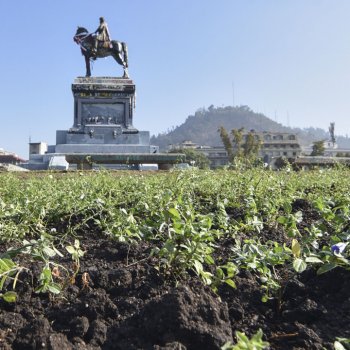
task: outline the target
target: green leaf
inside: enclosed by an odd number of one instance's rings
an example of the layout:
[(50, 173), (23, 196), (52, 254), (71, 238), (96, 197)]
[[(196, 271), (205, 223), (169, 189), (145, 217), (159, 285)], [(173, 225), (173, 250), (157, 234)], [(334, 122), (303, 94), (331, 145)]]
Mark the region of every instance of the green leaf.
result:
[(245, 333), (237, 331), (235, 333), (237, 340), (242, 342), (244, 343), (248, 343), (249, 341), (248, 337), (245, 334)]
[(346, 265), (350, 265), (350, 261), (342, 256), (337, 255), (336, 258), (336, 262), (340, 264), (337, 265), (341, 265), (342, 263)]
[(77, 252), (78, 257), (83, 257), (85, 253), (85, 252), (80, 249), (78, 249)]
[(58, 256), (63, 257), (63, 254), (54, 247), (53, 248), (53, 249)]
[(266, 302), (270, 299), (268, 297), (266, 294), (262, 296), (261, 301), (265, 303)]
[(204, 271), (202, 270), (200, 274), (200, 275), (202, 278), (204, 283), (208, 285), (211, 285), (212, 281), (212, 276), (213, 276), (210, 272)]
[(346, 350), (346, 349), (339, 341), (335, 341), (334, 344), (334, 349), (337, 350)]
[(299, 258), (300, 256), (301, 251), (301, 247), (299, 243), (296, 239), (293, 239), (292, 242), (292, 252), (295, 257)]
[(203, 271), (203, 267), (201, 263), (202, 262), (200, 262), (197, 260), (194, 261), (194, 266), (196, 271), (198, 275)]
[(231, 342), (228, 342), (224, 344), (221, 348), (221, 350), (234, 350), (234, 347)]
[(0, 285), (0, 291), (1, 291), (5, 282), (7, 278), (7, 275), (5, 275), (1, 278)]
[(226, 268), (226, 273), (228, 277), (232, 277), (236, 274), (237, 268), (237, 267), (234, 263), (230, 262), (227, 263), (227, 264), (222, 267), (225, 268)]
[(247, 266), (248, 267), (251, 269), (256, 269), (257, 267), (257, 266), (256, 262), (250, 262), (252, 263), (248, 263)]
[(168, 212), (173, 219), (181, 219), (181, 218), (180, 214), (176, 208), (170, 208), (168, 211)]
[(320, 259), (316, 257), (310, 256), (308, 257), (304, 260), (308, 263), (322, 263), (324, 262)]
[(213, 256), (207, 255), (205, 257), (205, 262), (210, 265), (214, 265), (215, 263), (214, 259), (211, 257)]
[(56, 254), (55, 250), (50, 248), (51, 247), (45, 247), (43, 248), (43, 252), (46, 256), (50, 257), (54, 257)]
[(319, 275), (327, 272), (335, 268), (336, 266), (337, 268), (337, 265), (332, 263), (327, 263), (320, 267), (317, 271), (317, 275)]
[(17, 293), (13, 291), (9, 291), (5, 293), (2, 296), (3, 300), (9, 303), (15, 302), (17, 298)]
[(288, 219), (287, 218), (283, 216), (279, 216), (277, 219), (277, 222), (283, 225), (285, 225), (288, 221)]
[(9, 271), (10, 270), (17, 265), (12, 261), (13, 260), (6, 258), (2, 258), (4, 259), (0, 259), (0, 273), (4, 273)]
[(235, 282), (231, 279), (226, 279), (225, 282), (226, 284), (235, 289), (237, 288)]
[(283, 204), (283, 208), (286, 213), (291, 213), (293, 208), (292, 209), (292, 205), (288, 202), (284, 202)]
[(47, 287), (50, 292), (54, 294), (59, 294), (61, 292), (61, 288), (58, 284), (54, 283), (52, 283), (47, 286)]
[(304, 260), (303, 260), (299, 258), (298, 258), (293, 261), (293, 266), (296, 272), (300, 273), (304, 271), (306, 269), (307, 265)]
[(301, 211), (297, 211), (294, 215), (296, 222), (299, 223), (303, 220), (302, 212)]
[(219, 278), (221, 280), (225, 278), (225, 276), (223, 271), (219, 266), (216, 270), (216, 274), (217, 278)]
[(66, 250), (70, 253), (69, 254), (73, 255), (76, 251), (76, 249), (72, 246), (66, 246)]

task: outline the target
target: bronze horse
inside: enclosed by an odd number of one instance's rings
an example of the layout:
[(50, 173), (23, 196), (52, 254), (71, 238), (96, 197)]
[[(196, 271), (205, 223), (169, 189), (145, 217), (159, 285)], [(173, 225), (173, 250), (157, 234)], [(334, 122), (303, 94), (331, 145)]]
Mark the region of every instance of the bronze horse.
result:
[(128, 54), (127, 47), (126, 43), (113, 40), (110, 43), (109, 47), (102, 46), (104, 47), (99, 46), (95, 54), (93, 50), (94, 46), (94, 38), (93, 34), (88, 32), (86, 28), (82, 27), (78, 27), (77, 31), (73, 39), (81, 48), (81, 52), (85, 59), (86, 67), (86, 76), (89, 77), (91, 76), (90, 60), (96, 60), (97, 58), (101, 58), (111, 56), (117, 61), (117, 63), (123, 66), (124, 72), (123, 78), (129, 78), (128, 73)]

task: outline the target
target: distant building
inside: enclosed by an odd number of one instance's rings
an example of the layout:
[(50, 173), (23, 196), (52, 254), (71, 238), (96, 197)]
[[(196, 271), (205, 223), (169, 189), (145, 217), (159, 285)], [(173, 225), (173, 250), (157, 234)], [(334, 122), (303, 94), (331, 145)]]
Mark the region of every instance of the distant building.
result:
[(11, 152), (8, 152), (1, 148), (0, 149), (0, 163), (5, 164), (10, 164), (17, 165), (21, 164), (25, 162), (25, 160), (20, 157), (16, 154)]
[(216, 147), (205, 146), (201, 146), (196, 148), (196, 151), (202, 153), (209, 159), (210, 163), (210, 168), (214, 169), (222, 167), (228, 164), (229, 158), (228, 160), (228, 155), (224, 147), (220, 146)]
[(34, 158), (34, 155), (44, 155), (48, 150), (48, 146), (46, 142), (30, 142), (29, 145), (29, 156)]
[[(335, 141), (334, 143), (330, 140), (326, 140), (323, 142), (324, 150), (324, 154), (322, 154), (326, 157), (335, 157), (345, 155), (347, 156), (350, 155), (350, 149), (348, 148), (339, 148), (337, 143)], [(302, 153), (306, 155), (310, 155), (312, 152), (313, 148), (313, 144), (310, 145), (302, 148)]]
[(350, 158), (348, 157), (336, 157), (314, 156), (301, 156), (296, 159), (293, 165), (297, 169), (307, 170), (315, 168), (327, 168), (332, 167), (338, 164), (342, 164), (345, 165), (350, 166)]
[[(273, 132), (269, 132), (266, 131), (262, 132), (255, 132), (255, 135), (260, 138), (261, 142), (262, 142), (259, 154), (265, 163), (270, 164), (273, 158), (283, 157), (289, 159), (294, 159), (298, 157), (301, 153), (301, 148), (296, 134), (291, 133)], [(248, 136), (246, 134), (244, 137)]]
[(45, 170), (49, 169), (54, 170), (64, 170), (68, 169), (68, 164), (65, 159), (64, 155), (54, 154), (54, 146), (50, 146), (45, 142), (29, 142), (29, 161), (21, 166), (31, 170)]
[(201, 146), (189, 140), (186, 140), (181, 143), (177, 144), (172, 144), (168, 146), (168, 150), (193, 149), (205, 155), (209, 159), (210, 163), (210, 167), (212, 169), (224, 166), (228, 164), (228, 156), (226, 151), (224, 147), (220, 146), (216, 147), (206, 146)]
[[(283, 157), (291, 161), (301, 155), (301, 148), (296, 134), (279, 132), (258, 132), (252, 131), (255, 137), (261, 141), (261, 146), (259, 152), (259, 156), (266, 164), (273, 164), (277, 158)], [(190, 140), (186, 140), (179, 144), (170, 145), (168, 150), (175, 149), (186, 149), (191, 148), (207, 156), (210, 162), (210, 167), (214, 169), (220, 167), (227, 165), (229, 161), (227, 153), (223, 146), (200, 146)], [(244, 142), (249, 132), (245, 132), (243, 135), (243, 144)]]
[(196, 143), (193, 143), (193, 142), (189, 140), (186, 140), (181, 143), (177, 144), (171, 144), (168, 146), (168, 150), (181, 149), (195, 149), (199, 147)]

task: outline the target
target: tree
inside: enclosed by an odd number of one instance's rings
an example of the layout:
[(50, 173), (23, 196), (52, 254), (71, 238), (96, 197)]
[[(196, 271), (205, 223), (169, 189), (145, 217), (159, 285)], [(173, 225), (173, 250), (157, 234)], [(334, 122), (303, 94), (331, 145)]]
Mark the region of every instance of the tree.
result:
[(233, 137), (233, 141), (235, 145), (236, 151), (235, 156), (240, 157), (242, 157), (243, 153), (242, 148), (243, 134), (244, 128), (239, 128), (241, 129), (233, 129), (232, 128), (231, 133)]
[(169, 151), (169, 153), (180, 153), (185, 154), (186, 158), (185, 159), (185, 163), (187, 163), (191, 165), (193, 165), (201, 169), (208, 169), (210, 164), (210, 162), (208, 158), (202, 153), (192, 148), (187, 148), (185, 149), (181, 148), (179, 149), (174, 149)]
[(223, 143), (225, 149), (228, 155), (229, 162), (231, 162), (233, 159), (233, 147), (229, 136), (226, 130), (223, 126), (221, 126), (218, 131), (219, 131), (221, 139)]
[(247, 134), (246, 139), (243, 147), (244, 151), (244, 156), (249, 159), (252, 160), (256, 159), (258, 156), (261, 145), (261, 141), (258, 135), (252, 131), (251, 131)]
[[(233, 139), (231, 140), (229, 135), (224, 127), (220, 127), (219, 131), (224, 147), (228, 154), (229, 162), (233, 162), (233, 159), (247, 160), (251, 161), (257, 159), (261, 145), (261, 141), (258, 135), (253, 131), (246, 134), (244, 132), (244, 128), (236, 129), (231, 129), (231, 134)], [(246, 140), (243, 142), (244, 138)]]
[(324, 140), (319, 140), (321, 141), (317, 141), (313, 142), (312, 153), (311, 151), (311, 156), (323, 156), (324, 154), (325, 149), (324, 144)]

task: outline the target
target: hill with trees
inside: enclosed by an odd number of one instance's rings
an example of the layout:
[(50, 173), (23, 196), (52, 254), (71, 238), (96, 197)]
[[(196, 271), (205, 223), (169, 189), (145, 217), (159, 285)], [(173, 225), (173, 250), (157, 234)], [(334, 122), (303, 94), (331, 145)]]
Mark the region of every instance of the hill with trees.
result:
[[(297, 133), (299, 141), (302, 145), (309, 145), (318, 140), (325, 140), (330, 138), (329, 132), (319, 128), (312, 127), (303, 129), (286, 127), (281, 124), (274, 121), (260, 113), (256, 113), (247, 106), (240, 106), (234, 107), (230, 106), (224, 107), (215, 107), (211, 104), (207, 109), (203, 108), (197, 110), (194, 115), (188, 116), (184, 123), (165, 133), (158, 134), (157, 136), (152, 136), (151, 143), (159, 146), (162, 151), (166, 150), (169, 145), (179, 144), (186, 140), (189, 140), (199, 145), (214, 146), (222, 146), (222, 142), (218, 131), (221, 126), (227, 130), (243, 128), (248, 131), (252, 129), (256, 131), (284, 132)], [(350, 147), (350, 139), (340, 135), (337, 139), (339, 147)]]

